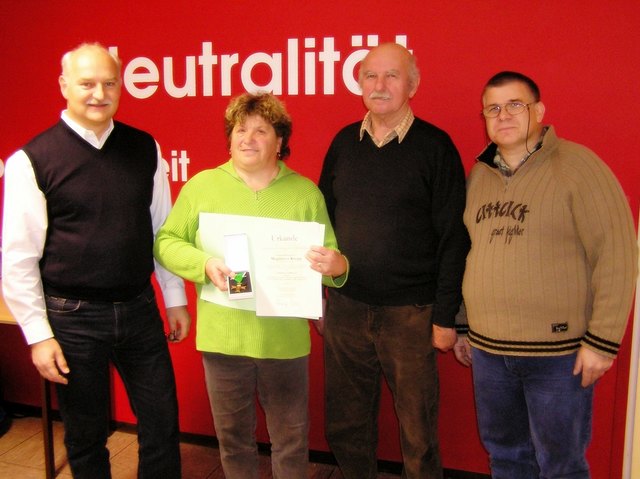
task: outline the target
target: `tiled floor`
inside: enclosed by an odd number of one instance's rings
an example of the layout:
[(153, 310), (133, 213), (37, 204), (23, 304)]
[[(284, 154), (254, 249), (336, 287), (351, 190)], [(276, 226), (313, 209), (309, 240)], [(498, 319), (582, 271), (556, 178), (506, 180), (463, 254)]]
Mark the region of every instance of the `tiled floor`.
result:
[[(0, 478), (40, 479), (44, 477), (44, 463), (43, 440), (40, 418), (34, 417), (13, 418), (9, 431), (0, 438)], [(224, 479), (217, 448), (183, 442), (181, 446), (184, 479)], [(107, 444), (111, 454), (112, 475), (114, 479), (135, 479), (137, 468), (137, 443), (135, 434), (125, 428), (113, 432)], [(57, 478), (72, 479), (67, 462), (63, 442), (63, 429), (60, 422), (54, 421), (54, 447)], [(335, 466), (315, 463), (309, 463), (309, 479), (342, 479), (342, 475)], [(261, 455), (261, 472), (260, 479), (271, 479), (269, 456)], [(379, 474), (379, 479), (391, 479), (399, 477), (391, 474)]]

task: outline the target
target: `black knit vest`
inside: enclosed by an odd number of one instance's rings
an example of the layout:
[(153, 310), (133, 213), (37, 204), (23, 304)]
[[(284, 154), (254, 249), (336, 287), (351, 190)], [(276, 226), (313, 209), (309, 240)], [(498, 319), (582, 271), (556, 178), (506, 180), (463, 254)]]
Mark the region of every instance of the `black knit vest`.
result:
[(46, 198), (48, 223), (46, 242), (40, 267), (45, 293), (66, 298), (107, 301), (120, 301), (133, 298), (149, 285), (154, 266), (152, 253), (153, 235), (150, 209), (153, 193), (153, 179), (157, 166), (157, 152), (155, 142), (149, 134), (118, 122), (102, 149), (94, 148), (61, 121), (27, 144), (23, 149), (31, 161), (38, 186)]

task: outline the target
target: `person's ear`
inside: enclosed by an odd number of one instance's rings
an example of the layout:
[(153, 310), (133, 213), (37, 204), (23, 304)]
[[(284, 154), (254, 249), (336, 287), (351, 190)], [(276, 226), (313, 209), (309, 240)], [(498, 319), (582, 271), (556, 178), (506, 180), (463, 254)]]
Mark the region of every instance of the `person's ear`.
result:
[(62, 96), (66, 99), (67, 99), (67, 89), (68, 85), (66, 80), (64, 76), (60, 74), (59, 79), (59, 84)]
[(543, 103), (539, 100), (534, 106), (534, 111), (536, 120), (538, 123), (542, 123), (545, 111), (545, 107)]
[(420, 78), (418, 75), (415, 79), (410, 82), (411, 89), (409, 93), (409, 98), (413, 98), (417, 91), (418, 87), (420, 83)]

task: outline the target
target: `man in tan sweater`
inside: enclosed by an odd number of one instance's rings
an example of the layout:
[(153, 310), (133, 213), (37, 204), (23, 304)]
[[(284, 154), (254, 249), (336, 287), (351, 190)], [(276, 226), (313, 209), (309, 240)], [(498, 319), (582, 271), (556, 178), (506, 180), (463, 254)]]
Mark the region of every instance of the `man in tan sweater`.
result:
[(457, 318), (459, 339), (454, 350), (460, 363), (472, 365), (480, 436), (489, 453), (493, 478), (590, 478), (585, 454), (591, 435), (593, 384), (610, 368), (619, 349), (629, 315), (637, 273), (637, 248), (632, 216), (623, 191), (610, 169), (592, 152), (583, 146), (558, 138), (553, 127), (542, 124), (545, 111), (537, 85), (529, 78), (516, 72), (500, 72), (489, 80), (481, 98), (490, 143), (482, 152), (467, 181), (467, 201), (464, 219), (472, 242), (462, 286), (467, 315)]

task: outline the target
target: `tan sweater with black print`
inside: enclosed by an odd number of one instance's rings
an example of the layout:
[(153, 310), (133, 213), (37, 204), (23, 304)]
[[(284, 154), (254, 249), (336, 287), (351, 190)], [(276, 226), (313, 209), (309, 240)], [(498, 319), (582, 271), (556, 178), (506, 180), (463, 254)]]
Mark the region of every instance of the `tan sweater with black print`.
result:
[(493, 163), (497, 145), (490, 144), (480, 155), (467, 180), (467, 201), (464, 218), (472, 243), (464, 274), (463, 291), (467, 314), (459, 316), (458, 333), (465, 334), (473, 346), (495, 354), (536, 356), (570, 354), (582, 345), (613, 358), (617, 353), (627, 324), (637, 276), (638, 254), (634, 226), (628, 202), (615, 176), (595, 154), (583, 146), (558, 138), (551, 126), (544, 136), (543, 145), (509, 178), (502, 175)]

